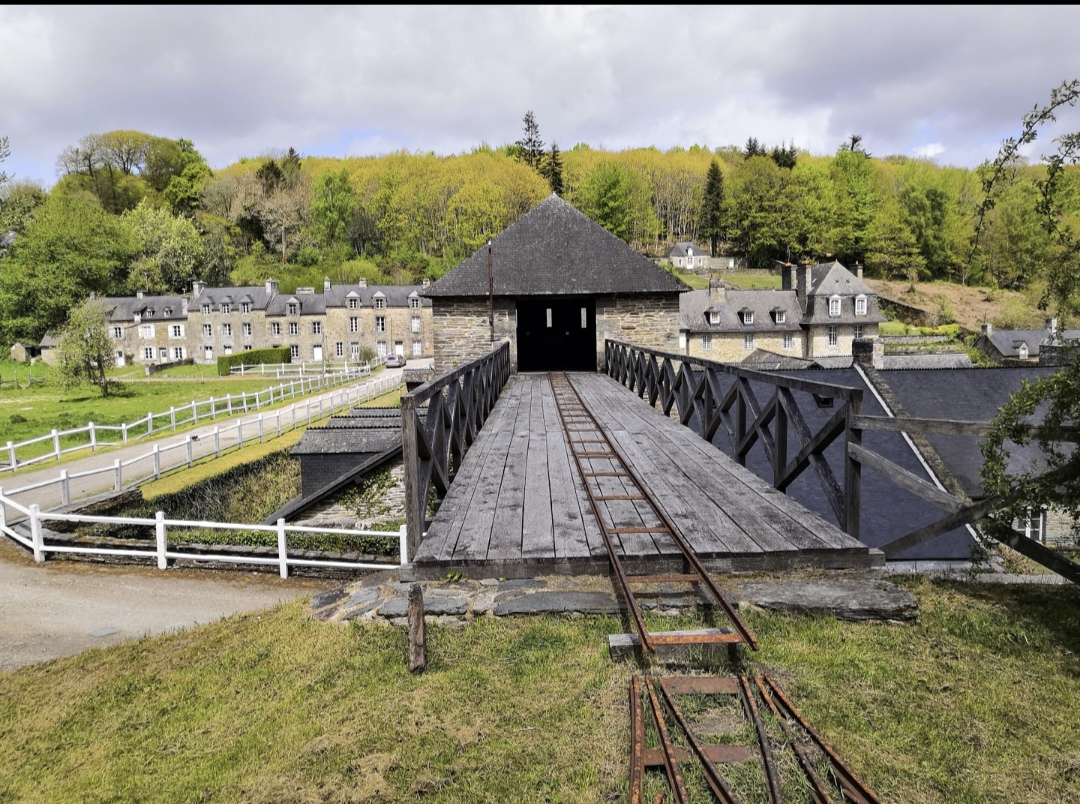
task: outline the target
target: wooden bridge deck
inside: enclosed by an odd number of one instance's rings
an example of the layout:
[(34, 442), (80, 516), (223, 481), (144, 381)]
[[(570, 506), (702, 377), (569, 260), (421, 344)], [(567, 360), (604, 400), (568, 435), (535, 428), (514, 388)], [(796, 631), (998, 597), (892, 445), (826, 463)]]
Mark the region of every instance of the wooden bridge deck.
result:
[[(414, 559), (417, 570), (431, 574), (482, 567), (489, 574), (516, 577), (547, 573), (607, 573), (607, 552), (563, 431), (546, 374), (521, 374), (513, 376), (464, 460)], [(654, 497), (710, 569), (744, 571), (808, 567), (836, 568), (863, 567), (881, 563), (882, 556), (772, 487), (684, 427), (662, 415), (608, 377), (597, 374), (571, 374), (572, 382)], [(666, 535), (622, 534), (621, 554), (629, 571), (683, 571), (676, 547)], [(641, 523), (636, 501), (614, 500), (605, 503), (617, 522)], [(608, 496), (622, 493), (620, 478), (601, 478)], [(610, 469), (610, 460), (591, 460), (592, 471)]]

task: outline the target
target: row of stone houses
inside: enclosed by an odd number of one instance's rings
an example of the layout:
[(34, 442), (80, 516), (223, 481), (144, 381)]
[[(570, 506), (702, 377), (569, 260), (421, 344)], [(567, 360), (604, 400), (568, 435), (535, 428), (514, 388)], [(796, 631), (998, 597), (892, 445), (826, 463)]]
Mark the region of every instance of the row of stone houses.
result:
[[(268, 347), (289, 347), (293, 361), (355, 361), (367, 350), (380, 357), (393, 353), (412, 358), (431, 357), (434, 348), (430, 301), (422, 296), (425, 286), (369, 285), (362, 278), (357, 284), (333, 285), (327, 278), (320, 294), (313, 288), (299, 288), (293, 293), (279, 293), (277, 280), (268, 279), (264, 285), (243, 287), (210, 287), (195, 281), (190, 295), (103, 297), (110, 312), (108, 326), (117, 364), (158, 364), (192, 360), (197, 363), (213, 363), (219, 356)], [(55, 341), (48, 337), (42, 341), (42, 359), (53, 363)]]

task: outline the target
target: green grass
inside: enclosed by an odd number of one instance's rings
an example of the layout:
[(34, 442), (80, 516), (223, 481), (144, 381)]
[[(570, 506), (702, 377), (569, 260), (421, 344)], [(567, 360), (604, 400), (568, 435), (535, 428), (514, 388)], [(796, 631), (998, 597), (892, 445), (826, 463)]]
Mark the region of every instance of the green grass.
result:
[[(0, 801), (412, 801), (618, 801), (626, 799), (628, 678), (638, 667), (608, 659), (605, 635), (627, 627), (619, 618), (550, 616), (475, 620), (460, 628), (428, 628), (428, 670), (416, 675), (407, 672), (405, 630), (378, 624), (323, 624), (310, 619), (302, 601), (0, 674)], [(1059, 802), (1080, 800), (1080, 726), (1073, 708), (1080, 695), (1080, 594), (1075, 587), (1007, 587), (902, 581), (919, 599), (922, 614), (916, 624), (848, 623), (825, 617), (752, 611), (746, 617), (763, 647), (748, 664), (773, 676), (817, 731), (886, 802)], [(760, 772), (748, 763), (723, 769), (745, 802), (764, 800), (748, 789)], [(781, 771), (792, 801), (801, 801), (792, 760), (780, 751)], [(687, 777), (694, 801), (708, 801), (699, 779), (691, 772)], [(686, 708), (699, 719), (706, 708), (689, 700)], [(650, 786), (663, 785), (650, 771)]]
[(708, 288), (709, 284), (709, 276), (699, 275), (692, 272), (679, 272), (674, 274), (678, 278), (694, 289), (701, 289)]
[(727, 282), (737, 287), (745, 289), (760, 289), (777, 290), (781, 289), (782, 279), (779, 274), (751, 274), (725, 273), (722, 278)]

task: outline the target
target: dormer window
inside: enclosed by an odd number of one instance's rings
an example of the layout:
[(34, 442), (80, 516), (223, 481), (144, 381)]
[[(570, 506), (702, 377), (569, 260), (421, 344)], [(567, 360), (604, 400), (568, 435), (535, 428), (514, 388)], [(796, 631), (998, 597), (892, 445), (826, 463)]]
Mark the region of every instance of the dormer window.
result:
[(207, 304), (201, 305), (201, 310), (202, 314), (207, 315), (211, 314), (211, 305)]
[(747, 325), (752, 325), (754, 322), (754, 315), (753, 311), (749, 310), (742, 310), (741, 313), (742, 324)]
[(223, 314), (227, 314), (231, 313), (231, 303), (222, 303), (219, 311)]
[(838, 317), (841, 312), (841, 298), (838, 296), (832, 296), (829, 300), (829, 317)]
[(414, 296), (409, 299), (411, 309), (420, 309), (420, 299)]
[(171, 317), (172, 313), (172, 308), (168, 307), (167, 306), (164, 310), (164, 316), (167, 317)]
[(349, 297), (347, 305), (349, 309), (357, 309), (358, 305), (358, 299), (355, 297)]
[(854, 310), (855, 308), (855, 315), (862, 316), (867, 314), (867, 296), (857, 296), (855, 299)]
[(786, 312), (781, 310), (775, 310), (774, 313), (774, 320), (776, 324), (784, 324), (786, 321)]
[(147, 308), (144, 312), (144, 317), (149, 318), (154, 317), (155, 311), (151, 308)]
[(381, 296), (376, 296), (373, 300), (375, 309), (381, 309), (385, 308), (385, 298)]
[(715, 310), (707, 312), (708, 322), (713, 325), (717, 325), (720, 324), (720, 312)]
[(241, 311), (243, 314), (247, 314), (251, 312), (251, 303), (247, 302), (241, 303)]
[(297, 315), (299, 310), (299, 304), (295, 302), (291, 302), (287, 304), (287, 315)]

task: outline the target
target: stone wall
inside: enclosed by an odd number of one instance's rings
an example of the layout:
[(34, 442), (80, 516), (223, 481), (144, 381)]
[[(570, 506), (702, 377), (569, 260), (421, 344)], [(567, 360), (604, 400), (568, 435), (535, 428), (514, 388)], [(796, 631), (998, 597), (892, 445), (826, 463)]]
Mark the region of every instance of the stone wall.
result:
[(704, 347), (702, 333), (688, 333), (686, 348), (677, 350), (692, 357), (723, 362), (742, 362), (754, 349), (762, 349), (781, 355), (800, 358), (804, 356), (804, 334), (800, 332), (791, 332), (792, 342), (791, 348), (784, 348), (781, 333), (754, 333), (753, 345), (748, 350), (744, 341), (744, 332), (718, 332), (709, 334), (712, 340), (708, 349)]
[(434, 356), (434, 369), (436, 375), (446, 372), (461, 364), (478, 358), (489, 352), (505, 340), (510, 342), (511, 372), (516, 371), (517, 365), (516, 334), (517, 322), (515, 301), (506, 299), (494, 299), (494, 342), (489, 324), (487, 299), (454, 299), (434, 298), (433, 303)]
[(660, 350), (673, 352), (678, 350), (679, 336), (679, 296), (674, 294), (633, 296), (610, 296), (597, 298), (596, 303), (597, 370), (604, 369), (604, 341), (610, 338)]
[(370, 489), (365, 485), (359, 487), (351, 485), (340, 491), (331, 498), (311, 507), (296, 524), (315, 527), (337, 527), (366, 530), (380, 525), (403, 522), (405, 517), (404, 468), (402, 461), (398, 460), (389, 467), (389, 479), (385, 477), (384, 470), (377, 470), (366, 477), (362, 483), (373, 485)]

